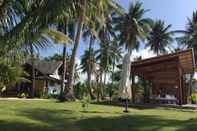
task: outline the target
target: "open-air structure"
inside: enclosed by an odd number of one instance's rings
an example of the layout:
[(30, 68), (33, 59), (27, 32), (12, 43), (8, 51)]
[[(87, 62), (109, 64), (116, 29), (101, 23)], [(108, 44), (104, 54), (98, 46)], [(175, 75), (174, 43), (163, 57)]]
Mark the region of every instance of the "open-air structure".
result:
[(150, 89), (151, 95), (150, 94), (149, 97), (150, 101), (158, 102), (162, 102), (162, 103), (166, 102), (168, 103), (170, 102), (175, 103), (180, 105), (188, 103), (188, 99), (191, 94), (191, 86), (189, 86), (189, 78), (190, 74), (194, 73), (195, 62), (194, 59), (193, 53), (193, 49), (186, 49), (188, 50), (180, 51), (175, 53), (151, 58), (137, 61), (133, 62), (131, 66), (131, 72), (133, 85), (135, 81), (135, 76), (137, 76), (142, 77), (142, 78), (151, 82), (152, 86), (151, 91)]

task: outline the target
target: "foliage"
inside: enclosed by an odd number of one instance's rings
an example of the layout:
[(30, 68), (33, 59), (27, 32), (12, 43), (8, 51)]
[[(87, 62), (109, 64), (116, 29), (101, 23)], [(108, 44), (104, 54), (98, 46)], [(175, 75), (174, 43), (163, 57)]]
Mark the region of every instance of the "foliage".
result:
[(116, 17), (114, 17), (115, 28), (119, 33), (119, 40), (121, 45), (125, 45), (126, 49), (128, 49), (130, 53), (133, 49), (138, 49), (139, 47), (140, 41), (144, 41), (147, 37), (150, 30), (150, 24), (152, 21), (152, 20), (148, 18), (144, 18), (145, 13), (149, 10), (147, 10), (144, 9), (142, 3), (140, 2), (135, 2), (137, 3), (132, 2), (129, 7), (129, 8), (128, 12), (123, 15)]
[(192, 103), (197, 104), (197, 94), (192, 94)]
[(181, 33), (185, 34), (184, 35), (180, 37), (179, 37), (176, 39), (180, 45), (182, 45), (186, 48), (193, 48), (194, 50), (194, 56), (196, 60), (197, 56), (197, 50), (196, 52), (197, 48), (197, 11), (194, 11), (192, 17), (190, 18), (188, 18), (188, 20), (186, 28), (183, 32), (182, 30)]
[(86, 50), (84, 54), (81, 59), (81, 68), (83, 73), (87, 72), (91, 72), (89, 73), (92, 74), (95, 72), (96, 64), (95, 53), (93, 49), (89, 49), (91, 50)]
[(161, 54), (165, 53), (167, 52), (167, 48), (169, 48), (169, 46), (172, 42), (173, 40), (172, 35), (173, 35), (172, 31), (169, 31), (169, 30), (171, 27), (171, 25), (167, 25), (166, 27), (164, 21), (158, 20), (156, 21), (154, 21), (151, 25), (151, 30), (149, 34), (147, 39), (148, 41), (147, 45), (146, 46), (146, 47), (150, 47), (150, 51), (151, 50), (158, 55)]
[(112, 84), (108, 84), (106, 89), (106, 93), (110, 95), (108, 96), (113, 100), (117, 100), (119, 96), (118, 97), (119, 93), (119, 83), (117, 82), (113, 82)]
[(88, 93), (86, 84), (84, 84), (80, 82), (78, 82), (75, 86), (74, 90), (75, 96), (77, 99), (81, 99), (85, 96), (88, 94), (86, 93)]
[(28, 75), (22, 68), (22, 67), (19, 66), (21, 65), (16, 65), (16, 63), (14, 63), (1, 59), (0, 62), (0, 82), (1, 88), (5, 87), (9, 87), (15, 85), (16, 83), (25, 82), (23, 81), (27, 82), (28, 80), (24, 78), (24, 77)]

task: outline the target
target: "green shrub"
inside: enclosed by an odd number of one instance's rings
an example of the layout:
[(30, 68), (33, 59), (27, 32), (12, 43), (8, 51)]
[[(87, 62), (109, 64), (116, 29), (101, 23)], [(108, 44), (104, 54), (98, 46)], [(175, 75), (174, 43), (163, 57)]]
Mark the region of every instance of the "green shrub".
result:
[(197, 93), (193, 94), (192, 95), (192, 103), (197, 104)]

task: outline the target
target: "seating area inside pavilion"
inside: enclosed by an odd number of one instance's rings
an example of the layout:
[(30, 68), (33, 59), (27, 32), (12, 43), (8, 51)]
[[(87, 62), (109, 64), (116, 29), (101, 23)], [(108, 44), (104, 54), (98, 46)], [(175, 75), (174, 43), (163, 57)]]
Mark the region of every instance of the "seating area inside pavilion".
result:
[[(189, 103), (189, 99), (191, 95), (191, 86), (189, 83), (190, 77), (194, 72), (195, 63), (193, 53), (193, 49), (186, 49), (188, 50), (181, 51), (174, 53), (155, 57), (147, 59), (136, 61), (132, 63), (131, 67), (132, 85), (135, 85), (135, 76), (137, 76), (149, 81), (149, 83), (150, 81), (152, 86), (150, 90), (150, 95), (148, 96), (149, 102), (153, 103), (162, 104), (176, 104), (180, 105), (187, 104)], [(132, 93), (134, 93), (134, 90), (132, 90)]]

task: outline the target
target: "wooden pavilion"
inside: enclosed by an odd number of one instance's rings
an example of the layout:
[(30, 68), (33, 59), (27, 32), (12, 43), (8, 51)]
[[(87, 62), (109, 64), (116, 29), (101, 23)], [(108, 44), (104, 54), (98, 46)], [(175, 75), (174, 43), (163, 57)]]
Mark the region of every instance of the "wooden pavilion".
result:
[[(175, 100), (175, 103), (180, 105), (185, 104), (187, 104), (188, 100), (187, 100), (190, 95), (191, 97), (191, 89), (189, 88), (187, 80), (189, 75), (190, 74), (194, 73), (195, 62), (194, 59), (193, 53), (193, 49), (188, 49), (186, 50), (161, 56), (151, 58), (137, 61), (132, 63), (131, 68), (132, 83), (135, 85), (135, 76), (141, 77), (146, 80), (150, 81), (152, 84), (151, 94), (150, 99), (161, 100), (165, 101), (166, 100)], [(173, 96), (173, 98), (166, 98), (166, 96)], [(132, 93), (134, 96), (134, 91), (132, 87)]]

